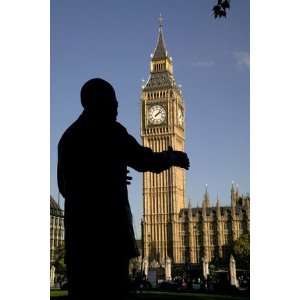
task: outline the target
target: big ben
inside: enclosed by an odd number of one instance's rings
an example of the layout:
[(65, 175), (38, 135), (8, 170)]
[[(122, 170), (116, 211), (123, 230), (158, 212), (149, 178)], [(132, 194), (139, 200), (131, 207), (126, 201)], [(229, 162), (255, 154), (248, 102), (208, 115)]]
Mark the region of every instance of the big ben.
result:
[[(162, 19), (160, 18), (158, 37), (156, 46), (153, 54), (151, 54), (150, 73), (148, 80), (142, 88), (141, 99), (141, 136), (143, 145), (150, 148), (156, 152), (164, 151), (171, 147), (175, 150), (184, 151), (185, 133), (184, 134), (185, 124), (184, 120), (185, 110), (181, 89), (176, 83), (173, 71), (173, 62), (167, 51), (165, 43), (162, 25)], [(180, 239), (180, 232), (179, 213), (181, 209), (185, 208), (185, 170), (177, 167), (171, 167), (170, 169), (158, 174), (147, 172), (143, 175), (143, 224), (142, 228), (143, 250), (143, 256), (148, 258), (150, 262), (154, 260), (160, 264), (164, 264), (167, 258), (171, 259), (173, 263), (181, 263), (183, 260), (182, 242)]]

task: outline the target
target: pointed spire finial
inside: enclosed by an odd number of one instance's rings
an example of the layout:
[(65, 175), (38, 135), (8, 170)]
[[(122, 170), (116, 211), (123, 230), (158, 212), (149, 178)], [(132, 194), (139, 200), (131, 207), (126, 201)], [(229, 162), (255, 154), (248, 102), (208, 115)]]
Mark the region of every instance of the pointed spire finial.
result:
[(160, 12), (159, 21), (159, 27), (160, 31), (163, 25), (163, 18), (161, 13)]
[(205, 184), (205, 190), (204, 199), (206, 203), (206, 206), (209, 207), (210, 205), (209, 199), (208, 188), (208, 184)]
[(232, 179), (231, 192), (234, 192), (234, 181)]
[(163, 38), (162, 21), (163, 19), (161, 14), (160, 13), (159, 22), (159, 33), (156, 47), (153, 55), (152, 60), (155, 59), (163, 59), (167, 57), (168, 55), (165, 44), (164, 37)]
[(208, 184), (205, 184), (205, 199), (208, 199)]
[(221, 215), (221, 210), (220, 206), (219, 193), (217, 193), (217, 200), (216, 205), (217, 217), (219, 218)]

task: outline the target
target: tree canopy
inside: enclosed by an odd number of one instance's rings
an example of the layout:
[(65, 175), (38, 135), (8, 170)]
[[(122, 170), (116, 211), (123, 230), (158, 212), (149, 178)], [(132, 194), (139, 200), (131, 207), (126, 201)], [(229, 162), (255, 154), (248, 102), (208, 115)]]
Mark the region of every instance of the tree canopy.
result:
[(216, 5), (212, 9), (214, 17), (217, 18), (225, 17), (226, 18), (228, 10), (230, 9), (230, 0), (218, 0)]
[(250, 267), (250, 235), (251, 234), (247, 233), (242, 235), (234, 242), (233, 247), (233, 254), (236, 260), (237, 266), (237, 267), (242, 268), (249, 269)]
[(55, 266), (56, 273), (61, 275), (65, 275), (66, 271), (65, 258), (65, 248), (62, 246), (55, 249), (54, 267)]

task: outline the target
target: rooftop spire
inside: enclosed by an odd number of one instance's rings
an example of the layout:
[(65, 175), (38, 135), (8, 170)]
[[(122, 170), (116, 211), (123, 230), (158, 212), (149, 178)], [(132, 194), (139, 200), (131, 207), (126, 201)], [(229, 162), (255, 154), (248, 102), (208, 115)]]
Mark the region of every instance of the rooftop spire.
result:
[(219, 194), (218, 192), (217, 195), (217, 201), (216, 205), (219, 206), (220, 205)]
[(217, 193), (217, 197), (216, 208), (217, 216), (219, 219), (221, 215), (221, 211), (219, 197), (219, 193)]
[(206, 203), (206, 206), (209, 207), (210, 205), (209, 197), (208, 190), (208, 184), (205, 185), (205, 190), (204, 199)]
[(163, 35), (163, 32), (162, 27), (163, 27), (162, 23), (163, 19), (161, 14), (160, 13), (159, 22), (159, 34), (156, 48), (155, 49), (154, 54), (152, 58), (155, 59), (162, 59), (167, 57), (167, 52)]
[(231, 188), (231, 193), (234, 193), (235, 192), (234, 185), (234, 181), (232, 181)]
[(159, 21), (159, 29), (161, 30), (163, 25), (162, 24), (163, 20), (162, 15), (160, 12)]

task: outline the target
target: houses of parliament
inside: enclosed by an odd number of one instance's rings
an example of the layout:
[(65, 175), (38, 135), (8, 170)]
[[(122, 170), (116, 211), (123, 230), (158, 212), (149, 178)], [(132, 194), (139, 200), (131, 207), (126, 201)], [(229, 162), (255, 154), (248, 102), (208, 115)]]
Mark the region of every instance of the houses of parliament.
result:
[[(186, 205), (185, 182), (185, 172), (182, 168), (173, 167), (159, 174), (147, 172), (143, 174), (143, 208), (142, 231), (142, 259), (147, 259), (150, 266), (154, 263), (161, 266), (165, 265), (166, 259), (171, 259), (172, 264), (200, 264), (204, 258), (210, 263), (214, 258), (228, 259), (230, 246), (241, 234), (249, 232), (250, 218), (250, 198), (239, 193), (237, 186), (233, 184), (228, 190), (231, 197), (231, 206), (220, 206), (220, 199), (216, 199), (214, 206), (211, 201), (206, 186), (201, 207), (193, 207)], [(175, 80), (173, 69), (173, 61), (166, 48), (161, 19), (160, 21), (158, 37), (155, 49), (151, 57), (149, 78), (142, 87), (141, 96), (141, 136), (143, 145), (157, 152), (167, 150), (170, 145), (175, 150), (184, 151), (185, 141), (185, 107), (182, 90)]]

